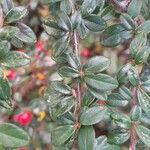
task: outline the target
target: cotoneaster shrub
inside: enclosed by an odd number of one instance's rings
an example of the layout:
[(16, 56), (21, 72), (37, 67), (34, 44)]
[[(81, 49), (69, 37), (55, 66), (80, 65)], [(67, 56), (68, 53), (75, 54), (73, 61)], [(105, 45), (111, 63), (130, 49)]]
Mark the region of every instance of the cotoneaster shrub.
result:
[[(33, 32), (27, 25), (23, 24), (20, 20), (27, 15), (28, 12), (26, 8), (22, 6), (14, 6), (13, 1), (9, 0), (1, 0), (0, 3), (0, 67), (0, 104), (1, 106), (9, 109), (11, 108), (12, 96), (12, 92), (8, 81), (4, 72), (5, 69), (11, 69), (19, 67), (21, 67), (30, 63), (30, 58), (25, 53), (17, 51), (14, 50), (23, 46), (23, 44), (29, 44), (35, 42), (36, 40), (35, 34)], [(30, 139), (27, 133), (21, 128), (9, 123), (0, 123), (0, 149), (13, 149), (24, 146), (29, 144)]]
[[(50, 111), (50, 117), (53, 122), (51, 129), (51, 135), (53, 147), (54, 150), (72, 149), (76, 148), (80, 150), (119, 150), (124, 144), (128, 144), (129, 150), (142, 149), (145, 147), (150, 147), (150, 131), (149, 127), (150, 101), (150, 95), (149, 56), (150, 52), (149, 41), (150, 23), (147, 5), (149, 6), (150, 0), (51, 0), (43, 0), (41, 1), (49, 6), (51, 13), (50, 17), (43, 21), (43, 27), (53, 41), (53, 58), (60, 66), (58, 73), (62, 76), (62, 80), (51, 82), (44, 96)], [(87, 62), (83, 63), (80, 56), (80, 41), (88, 36), (92, 32), (99, 32), (100, 36), (100, 43), (106, 47), (115, 47), (119, 45), (127, 44), (127, 62), (119, 69), (117, 73), (113, 75), (109, 75), (106, 70), (109, 68), (110, 60), (103, 56), (98, 56), (90, 58)], [(108, 132), (105, 136), (97, 136), (94, 129), (95, 124), (102, 123), (107, 124)]]

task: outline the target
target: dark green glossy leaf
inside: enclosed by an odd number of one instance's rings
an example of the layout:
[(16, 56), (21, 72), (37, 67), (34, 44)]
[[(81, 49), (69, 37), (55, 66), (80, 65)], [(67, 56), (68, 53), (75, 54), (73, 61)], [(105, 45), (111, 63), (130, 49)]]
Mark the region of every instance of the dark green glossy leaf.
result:
[(129, 131), (123, 132), (122, 132), (118, 130), (116, 130), (112, 131), (112, 132), (108, 137), (108, 142), (112, 144), (116, 144), (119, 145), (124, 143), (129, 139), (130, 135), (128, 132)]
[(107, 25), (104, 19), (103, 19), (99, 16), (95, 15), (91, 15), (89, 16), (85, 18), (84, 17), (85, 26), (91, 31), (96, 32), (101, 31), (105, 29)]
[(64, 66), (59, 69), (59, 74), (63, 76), (63, 77), (76, 78), (80, 76), (79, 71), (73, 68), (66, 66)]
[(87, 27), (85, 25), (84, 21), (82, 19), (80, 26), (78, 28), (78, 33), (81, 39), (84, 39), (85, 38), (89, 31)]
[(140, 80), (137, 70), (136, 71), (134, 67), (131, 67), (128, 71), (128, 78), (130, 82), (133, 86), (137, 86), (139, 84)]
[(69, 43), (69, 39), (67, 35), (65, 36), (64, 36), (56, 41), (55, 42), (53, 45), (53, 55), (55, 58), (62, 54), (67, 48), (67, 47)]
[(132, 109), (130, 114), (131, 120), (136, 121), (137, 121), (141, 119), (142, 111), (141, 107), (137, 105), (135, 105)]
[(138, 27), (138, 31), (146, 34), (150, 33), (150, 20), (148, 20), (143, 23)]
[(17, 7), (15, 7), (10, 10), (6, 15), (5, 17), (5, 21), (8, 23), (12, 23), (17, 21), (23, 18), (27, 13), (27, 9), (25, 7), (19, 6)]
[(97, 138), (95, 144), (95, 149), (93, 150), (120, 150), (120, 147), (116, 145), (114, 145), (108, 144), (107, 137), (105, 136), (101, 136)]
[(132, 41), (129, 48), (129, 54), (132, 58), (136, 58), (135, 57), (138, 52), (139, 51), (146, 45), (147, 39), (147, 35), (142, 33), (141, 34), (137, 34), (133, 40)]
[(57, 14), (57, 19), (56, 17), (58, 25), (63, 28), (63, 29), (67, 31), (72, 29), (72, 25), (71, 21), (69, 17), (65, 12), (62, 11)]
[(138, 91), (138, 100), (140, 105), (144, 112), (148, 114), (149, 116), (150, 112), (150, 97), (144, 90), (140, 89)]
[(84, 110), (83, 111), (81, 114), (80, 119), (80, 123), (83, 125), (92, 125), (97, 123), (103, 120), (105, 120), (108, 115), (108, 111), (106, 107), (98, 106), (93, 106), (95, 107), (88, 108)]
[(102, 10), (100, 13), (100, 16), (105, 20), (110, 20), (112, 17), (113, 19), (113, 17), (115, 14), (115, 10), (112, 6), (108, 6), (103, 9)]
[(117, 88), (118, 84), (117, 80), (116, 80), (110, 76), (103, 74), (98, 74), (96, 75), (86, 75), (84, 78), (85, 83), (86, 81), (87, 86), (89, 85), (91, 87), (95, 89), (97, 89), (103, 92), (109, 91), (114, 89)]
[(110, 64), (110, 60), (107, 58), (103, 56), (96, 56), (94, 57), (89, 59), (83, 67), (84, 71), (85, 69), (85, 74), (88, 74), (99, 73), (107, 69), (108, 69), (108, 68)]
[(6, 56), (6, 55), (10, 50), (11, 45), (10, 44), (8, 41), (0, 41), (0, 58), (2, 58)]
[(6, 78), (0, 77), (0, 99), (5, 100), (9, 100), (11, 98), (12, 94), (10, 86), (8, 80)]
[(74, 29), (75, 29), (81, 24), (82, 18), (81, 13), (77, 11), (76, 10), (72, 16), (71, 15), (71, 20), (73, 28)]
[(97, 2), (96, 0), (84, 0), (81, 7), (82, 15), (89, 15), (90, 14), (95, 10)]
[(110, 95), (109, 95), (106, 102), (107, 102), (108, 105), (116, 107), (120, 107), (118, 106), (122, 107), (126, 106), (128, 104), (128, 100), (123, 97), (119, 94), (118, 93), (114, 93)]
[(141, 125), (139, 125), (136, 127), (136, 131), (140, 139), (146, 146), (150, 147), (150, 130), (147, 128)]
[(30, 143), (29, 142), (30, 139), (26, 132), (22, 129), (12, 124), (6, 123), (1, 123), (0, 126), (0, 138), (1, 136), (0, 145), (1, 145), (5, 147), (15, 148), (20, 147), (22, 147)]
[(132, 37), (132, 33), (129, 31), (127, 31), (125, 27), (121, 24), (117, 24), (113, 25), (105, 29), (102, 35), (101, 43), (105, 46), (112, 47), (114, 47), (122, 43), (126, 40)]
[(53, 81), (51, 84), (52, 88), (54, 88), (54, 90), (64, 94), (71, 94), (71, 88), (67, 85), (65, 84), (61, 81)]
[(132, 0), (129, 5), (127, 11), (127, 12), (130, 16), (135, 17), (139, 15), (141, 10), (142, 5), (142, 1), (140, 0)]
[(125, 86), (121, 86), (119, 89), (119, 93), (123, 98), (127, 100), (131, 100), (132, 98), (132, 94), (130, 90), (126, 87)]
[(134, 21), (128, 14), (124, 13), (120, 15), (122, 16), (120, 18), (121, 22), (124, 26), (126, 28), (130, 30), (134, 30), (135, 29), (135, 25)]
[(82, 150), (93, 150), (94, 146), (95, 134), (94, 130), (92, 126), (82, 126), (79, 131), (78, 136), (79, 149)]
[(8, 67), (9, 68), (13, 68), (20, 67), (26, 65), (30, 63), (30, 57), (24, 53), (23, 52), (19, 52), (15, 51), (13, 52), (9, 52), (6, 57), (4, 57), (1, 61), (2, 65)]
[(71, 6), (69, 2), (67, 1), (69, 0), (62, 0), (60, 4), (60, 7), (61, 11), (65, 11), (66, 14), (71, 14)]
[(59, 126), (55, 128), (52, 132), (52, 143), (55, 145), (61, 145), (65, 143), (73, 134), (75, 130), (73, 125), (65, 125), (63, 126)]
[(119, 83), (123, 83), (126, 82), (126, 81), (128, 78), (127, 74), (129, 70), (132, 66), (131, 64), (126, 64), (126, 65), (122, 67), (119, 71), (117, 75), (117, 79)]
[(26, 43), (32, 43), (36, 42), (36, 36), (32, 30), (31, 29), (31, 28), (22, 23), (18, 23), (17, 26), (20, 30), (20, 32), (16, 34), (16, 37), (22, 41)]
[(0, 39), (6, 39), (11, 38), (16, 35), (19, 31), (19, 28), (11, 26), (6, 26), (2, 28), (0, 28)]
[(88, 106), (93, 103), (93, 102), (95, 99), (95, 97), (87, 90), (84, 95), (83, 97), (82, 104), (84, 106)]
[(62, 99), (60, 99), (60, 101), (55, 107), (51, 107), (50, 109), (50, 113), (53, 118), (56, 118), (61, 116), (67, 112), (73, 107), (75, 103), (74, 104), (75, 101), (73, 97), (71, 95), (70, 97), (66, 97)]
[(124, 114), (119, 112), (116, 112), (111, 115), (111, 116), (116, 124), (120, 127), (123, 128), (127, 128), (128, 130), (131, 126), (131, 122), (132, 123), (129, 116), (128, 116)]

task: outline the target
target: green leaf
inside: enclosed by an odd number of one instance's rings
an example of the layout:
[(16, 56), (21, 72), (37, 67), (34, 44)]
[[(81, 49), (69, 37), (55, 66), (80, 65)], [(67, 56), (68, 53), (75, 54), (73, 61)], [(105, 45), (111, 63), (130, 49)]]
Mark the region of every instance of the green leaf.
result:
[(117, 125), (118, 126), (122, 128), (126, 128), (129, 129), (130, 128), (132, 124), (130, 123), (132, 123), (129, 116), (126, 115), (122, 113), (118, 112), (114, 112), (111, 116), (114, 121)]
[(127, 12), (130, 16), (135, 17), (139, 15), (142, 7), (142, 0), (132, 0), (129, 5), (127, 11)]
[(69, 53), (68, 55), (67, 53), (68, 64), (69, 62), (70, 66), (76, 69), (78, 69), (82, 66), (81, 65), (77, 57), (76, 57), (74, 53)]
[(83, 125), (92, 125), (97, 123), (103, 120), (105, 120), (108, 115), (108, 112), (106, 107), (98, 106), (93, 106), (95, 107), (88, 108), (84, 110), (83, 111), (81, 114), (80, 119), (80, 123)]
[(26, 132), (20, 128), (19, 128), (16, 126), (12, 124), (6, 123), (1, 123), (0, 126), (0, 138), (1, 136), (0, 145), (1, 145), (5, 147), (15, 148), (20, 147), (22, 147), (30, 143), (29, 142), (30, 139)]
[(61, 145), (65, 143), (73, 134), (75, 131), (74, 126), (72, 125), (66, 125), (62, 126), (59, 126), (55, 128), (52, 132), (52, 143), (55, 145)]
[(136, 55), (138, 52), (139, 51), (146, 45), (147, 39), (147, 35), (142, 33), (141, 34), (137, 34), (133, 40), (132, 41), (129, 48), (129, 55), (132, 56), (130, 57), (134, 59)]
[(23, 18), (27, 13), (27, 9), (25, 7), (19, 6), (17, 7), (15, 7), (10, 10), (6, 15), (5, 17), (5, 21), (8, 23), (12, 23), (17, 21)]
[(126, 64), (126, 65), (122, 67), (119, 71), (117, 75), (117, 79), (119, 83), (123, 83), (128, 79), (128, 75), (127, 74), (129, 70), (132, 66), (131, 64)]
[(71, 94), (71, 88), (67, 85), (65, 84), (61, 81), (53, 81), (51, 84), (52, 88), (54, 88), (54, 90), (64, 94)]
[(65, 11), (66, 14), (71, 14), (71, 7), (69, 2), (67, 1), (69, 0), (62, 0), (60, 4), (60, 7), (61, 11)]
[(144, 90), (145, 91), (149, 93), (150, 93), (150, 80), (146, 80), (146, 81), (141, 84), (141, 85)]
[(78, 28), (78, 33), (81, 39), (84, 39), (85, 38), (89, 31), (87, 27), (85, 25), (84, 21), (82, 19), (80, 26)]
[(138, 31), (146, 34), (150, 33), (150, 20), (148, 20), (143, 23), (138, 27)]
[(128, 100), (121, 96), (121, 95), (117, 93), (113, 93), (109, 95), (106, 102), (107, 102), (107, 104), (112, 106), (115, 107), (124, 107), (128, 104)]
[(10, 68), (14, 68), (19, 67), (26, 65), (30, 63), (30, 57), (24, 53), (22, 52), (15, 51), (13, 52), (9, 52), (6, 57), (5, 57), (1, 60), (0, 61), (1, 62), (3, 66)]
[(108, 68), (110, 64), (110, 60), (107, 58), (103, 56), (96, 56), (94, 57), (89, 59), (83, 67), (84, 71), (85, 69), (85, 74), (88, 74), (99, 73), (107, 69), (108, 69)]
[(146, 146), (150, 147), (150, 130), (147, 128), (141, 125), (137, 125), (136, 127), (136, 131), (140, 139)]
[[(102, 92), (97, 89), (95, 89), (91, 87), (88, 85), (88, 90), (95, 98), (100, 99), (106, 100), (107, 98), (107, 94), (109, 94), (105, 91), (106, 92)], [(109, 91), (108, 90), (108, 92), (109, 92)]]
[(126, 40), (132, 37), (132, 35), (131, 31), (126, 30), (126, 28), (121, 24), (117, 24), (113, 25), (105, 29), (102, 35), (101, 43), (105, 46), (110, 47), (114, 47), (122, 43)]
[(99, 74), (95, 75), (86, 75), (84, 78), (85, 83), (86, 81), (87, 86), (89, 85), (91, 87), (95, 89), (99, 89), (97, 90), (104, 92), (112, 90), (116, 88), (117, 88), (118, 84), (117, 80), (116, 80), (110, 76), (103, 74)]
[(94, 146), (95, 134), (94, 130), (92, 126), (82, 126), (79, 131), (78, 136), (79, 149), (82, 150), (93, 150)]
[(16, 35), (19, 31), (20, 30), (16, 27), (10, 26), (6, 26), (2, 28), (0, 28), (0, 39), (7, 39), (11, 38)]
[(99, 15), (105, 20), (109, 20), (114, 17), (115, 13), (115, 9), (111, 6), (105, 6), (107, 7), (103, 8)]
[(128, 78), (130, 82), (133, 86), (137, 86), (139, 84), (140, 80), (138, 73), (137, 69), (136, 71), (134, 67), (132, 67), (128, 70), (128, 74), (127, 72), (128, 76)]
[(67, 35), (62, 37), (56, 41), (55, 42), (53, 45), (53, 54), (54, 58), (58, 57), (60, 55), (66, 50), (69, 43), (69, 39)]
[(75, 29), (81, 24), (82, 18), (81, 13), (77, 11), (76, 11), (72, 14), (71, 18), (71, 22), (72, 22), (73, 29)]
[(14, 36), (11, 40), (11, 44), (17, 48), (19, 48), (23, 47), (23, 42), (21, 40)]
[(134, 21), (128, 14), (124, 13), (122, 14), (121, 15), (120, 20), (122, 24), (123, 24), (126, 29), (130, 30), (134, 30), (135, 29), (135, 25)]
[(136, 121), (137, 121), (141, 119), (142, 111), (140, 106), (136, 105), (135, 105), (132, 109), (130, 113), (131, 120)]
[(74, 104), (74, 100), (75, 102), (74, 97), (70, 96), (71, 97), (66, 97), (62, 99), (60, 99), (60, 101), (55, 107), (51, 107), (50, 109), (50, 113), (53, 118), (56, 118), (61, 116), (67, 112), (73, 107), (75, 103)]
[(150, 52), (150, 47), (146, 46), (142, 48), (137, 52), (137, 53), (135, 57), (135, 63), (138, 64), (143, 64), (141, 63), (146, 62), (149, 56)]
[(12, 95), (11, 89), (9, 83), (7, 79), (5, 78), (0, 77), (0, 99), (5, 100), (10, 100), (10, 99)]
[(109, 136), (108, 137), (108, 142), (111, 144), (115, 144), (119, 145), (124, 143), (129, 139), (130, 135), (128, 132), (129, 131), (124, 132), (119, 130), (113, 130)]
[(97, 1), (95, 0), (84, 0), (81, 7), (81, 11), (83, 16), (85, 15), (89, 15), (90, 14), (95, 10), (97, 3)]
[(95, 97), (87, 90), (84, 95), (83, 97), (82, 104), (84, 106), (88, 106), (92, 104), (95, 99)]
[(140, 89), (139, 89), (137, 94), (138, 96), (138, 100), (140, 105), (144, 112), (148, 114), (149, 116), (150, 112), (150, 97), (144, 90)]
[(116, 145), (114, 145), (108, 144), (107, 137), (105, 136), (101, 136), (97, 138), (95, 142), (95, 149), (93, 150), (120, 150), (120, 147)]
[(11, 0), (1, 0), (3, 10), (5, 14), (10, 11), (13, 7), (13, 1)]
[(31, 29), (31, 28), (22, 23), (18, 23), (17, 26), (20, 30), (21, 31), (17, 33), (16, 36), (17, 38), (26, 43), (32, 43), (36, 42), (36, 36), (32, 30)]
[(97, 32), (101, 31), (105, 29), (107, 25), (104, 19), (101, 18), (101, 16), (93, 15), (91, 15), (85, 18), (84, 19), (85, 25), (90, 31)]
[(9, 42), (7, 41), (2, 41), (1, 39), (0, 44), (0, 59), (6, 56), (6, 55), (10, 50), (11, 46)]
[(63, 29), (67, 31), (72, 29), (72, 25), (71, 21), (69, 17), (65, 12), (62, 11), (57, 14), (57, 18), (56, 19), (59, 26), (63, 28)]
[(119, 89), (119, 93), (123, 98), (127, 100), (131, 100), (132, 98), (132, 94), (130, 90), (126, 87), (125, 86), (121, 86)]
[(66, 66), (64, 66), (60, 68), (59, 71), (58, 71), (61, 76), (66, 77), (72, 78), (76, 78), (80, 76), (79, 71), (73, 68)]

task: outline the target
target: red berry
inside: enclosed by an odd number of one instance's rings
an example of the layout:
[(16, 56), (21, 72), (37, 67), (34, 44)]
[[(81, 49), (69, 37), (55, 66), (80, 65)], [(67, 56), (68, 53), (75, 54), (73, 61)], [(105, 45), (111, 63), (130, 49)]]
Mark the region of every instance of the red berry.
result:
[(20, 147), (22, 148), (18, 148), (17, 150), (28, 150), (24, 147)]
[(43, 41), (40, 41), (40, 40), (36, 42), (35, 46), (38, 51), (43, 51), (44, 49), (44, 45)]
[(31, 112), (29, 111), (24, 111), (26, 112), (22, 112), (19, 114), (13, 116), (15, 117), (13, 117), (15, 122), (17, 122), (22, 125), (24, 126), (29, 124), (31, 122), (32, 118), (33, 117)]
[(9, 80), (13, 80), (16, 76), (17, 72), (16, 74), (16, 70), (12, 69), (6, 71), (6, 75)]
[(81, 54), (82, 57), (87, 58), (90, 56), (90, 50), (87, 48), (83, 48)]

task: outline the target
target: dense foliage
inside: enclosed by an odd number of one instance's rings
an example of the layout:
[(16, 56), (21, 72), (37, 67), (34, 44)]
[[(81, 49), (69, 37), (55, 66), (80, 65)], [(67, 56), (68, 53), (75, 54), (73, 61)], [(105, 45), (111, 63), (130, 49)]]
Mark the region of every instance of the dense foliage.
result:
[[(150, 71), (150, 43), (150, 13), (150, 0), (29, 0), (28, 2), (19, 0), (14, 0), (15, 4), (10, 0), (0, 0), (0, 61), (1, 65), (0, 72), (0, 113), (7, 115), (2, 117), (0, 125), (0, 149), (9, 149), (26, 150), (28, 144), (28, 149), (40, 149), (67, 150), (75, 149), (84, 150), (119, 150), (125, 147), (130, 150), (150, 149)], [(90, 41), (96, 41), (98, 46), (90, 46)], [(15, 68), (24, 68), (27, 66), (25, 70), (20, 70), (19, 76)], [(28, 49), (28, 55), (24, 53), (24, 48)], [(34, 33), (32, 30), (28, 25), (32, 26)], [(36, 42), (36, 35), (39, 40)], [(23, 8), (22, 4), (27, 6)]]

